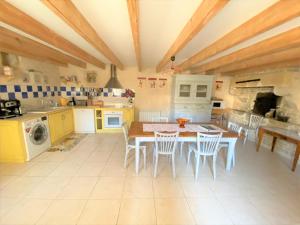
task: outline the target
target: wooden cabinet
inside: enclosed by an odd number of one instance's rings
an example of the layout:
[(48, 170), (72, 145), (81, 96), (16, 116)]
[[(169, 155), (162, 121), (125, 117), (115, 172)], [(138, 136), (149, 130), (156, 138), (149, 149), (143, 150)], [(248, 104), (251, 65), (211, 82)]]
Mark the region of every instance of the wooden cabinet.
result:
[(173, 97), (174, 103), (195, 103), (210, 102), (212, 89), (212, 84), (213, 76), (203, 75), (176, 75), (175, 77), (174, 75), (173, 86)]
[(61, 112), (57, 112), (49, 115), (49, 126), (51, 139), (51, 143), (54, 144), (60, 141), (60, 140), (74, 131), (73, 113), (72, 109), (69, 109)]
[(175, 122), (176, 118), (182, 117), (190, 119), (193, 122), (206, 122), (210, 121), (211, 117), (211, 100), (212, 88), (213, 76), (207, 75), (177, 75), (173, 77), (173, 91), (171, 111), (171, 120)]
[(121, 111), (123, 112), (123, 116), (122, 118), (123, 122), (126, 122), (129, 127), (134, 120), (134, 108), (128, 108), (130, 107), (126, 108), (99, 108), (95, 110), (95, 124), (96, 132), (99, 133), (104, 133), (109, 132), (113, 133), (118, 132), (122, 132), (122, 129), (120, 128), (105, 128), (105, 115), (104, 115), (106, 111)]
[(26, 160), (26, 154), (25, 150), (24, 141), (21, 124), (17, 121), (1, 120), (0, 123), (0, 162), (5, 163), (9, 163), (13, 162), (16, 163), (25, 162)]

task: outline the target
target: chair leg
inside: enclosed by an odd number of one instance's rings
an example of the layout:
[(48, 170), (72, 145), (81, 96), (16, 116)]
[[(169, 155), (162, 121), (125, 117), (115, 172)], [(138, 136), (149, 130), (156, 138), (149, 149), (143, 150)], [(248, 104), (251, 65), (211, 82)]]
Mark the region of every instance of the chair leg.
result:
[(199, 168), (200, 158), (200, 154), (195, 154), (195, 161), (196, 159), (195, 168), (195, 180), (196, 182), (198, 178)]
[(126, 149), (125, 157), (124, 162), (124, 168), (128, 167), (127, 166), (127, 162), (128, 152), (130, 152)]
[(143, 150), (144, 160), (144, 169), (146, 169), (146, 152), (147, 154), (146, 149)]
[(180, 147), (180, 157), (184, 156), (183, 155), (183, 150), (184, 142), (181, 142)]
[(176, 178), (176, 174), (175, 161), (175, 151), (172, 155), (172, 164), (173, 178)]
[(217, 155), (214, 155), (213, 158), (213, 178), (215, 181), (216, 175), (216, 163)]
[(189, 149), (187, 161), (187, 166), (188, 166), (190, 161), (190, 157), (192, 150)]
[(245, 144), (247, 140), (248, 136), (248, 130), (245, 131), (244, 139), (244, 143), (242, 144)]
[(202, 167), (204, 167), (206, 163), (206, 156), (203, 156), (203, 163)]
[(156, 178), (157, 173), (158, 159), (158, 154), (155, 154), (155, 159), (154, 172), (154, 177)]

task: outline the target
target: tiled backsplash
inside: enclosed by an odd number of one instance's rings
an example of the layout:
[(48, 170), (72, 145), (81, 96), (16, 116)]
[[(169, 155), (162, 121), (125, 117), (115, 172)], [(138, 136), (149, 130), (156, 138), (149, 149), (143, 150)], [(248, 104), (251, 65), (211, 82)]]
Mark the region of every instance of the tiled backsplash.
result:
[[(20, 99), (18, 100), (34, 98), (48, 97), (61, 96), (65, 97), (80, 96), (85, 96), (92, 92), (92, 96), (114, 97), (114, 89), (108, 88), (93, 88), (62, 86), (38, 85), (22, 85), (15, 84), (11, 85), (0, 85), (0, 99)], [(118, 91), (123, 95), (126, 91), (126, 89), (122, 89)]]

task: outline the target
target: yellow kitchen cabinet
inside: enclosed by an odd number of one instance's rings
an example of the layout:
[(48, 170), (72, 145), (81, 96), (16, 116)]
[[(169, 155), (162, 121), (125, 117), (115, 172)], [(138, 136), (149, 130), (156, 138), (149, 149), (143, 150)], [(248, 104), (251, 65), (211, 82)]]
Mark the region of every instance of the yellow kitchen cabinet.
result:
[(64, 131), (66, 134), (70, 134), (70, 133), (74, 132), (74, 123), (73, 114), (73, 110), (68, 110), (64, 112), (63, 121)]
[(51, 141), (52, 144), (55, 144), (62, 140), (65, 137), (74, 131), (73, 113), (72, 109), (70, 109), (63, 111), (50, 114), (49, 115), (49, 125)]
[(4, 163), (13, 162), (25, 162), (26, 160), (26, 155), (24, 143), (24, 139), (22, 131), (22, 125), (20, 122), (16, 121), (0, 121), (0, 162)]
[(120, 128), (105, 128), (105, 119), (104, 112), (107, 111), (122, 111), (123, 113), (123, 122), (126, 122), (129, 127), (134, 120), (134, 108), (107, 108), (103, 107), (105, 108), (97, 108), (95, 111), (95, 122), (96, 132), (99, 133), (113, 133), (122, 132), (122, 129)]
[(123, 121), (124, 121), (128, 124), (129, 128), (131, 124), (134, 120), (134, 108), (124, 108), (123, 113)]

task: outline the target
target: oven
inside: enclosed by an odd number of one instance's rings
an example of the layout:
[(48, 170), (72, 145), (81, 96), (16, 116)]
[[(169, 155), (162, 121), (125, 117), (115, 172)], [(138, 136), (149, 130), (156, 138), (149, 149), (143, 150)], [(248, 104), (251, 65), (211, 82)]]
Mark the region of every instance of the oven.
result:
[(123, 119), (123, 111), (104, 111), (103, 116), (104, 114), (104, 128), (120, 128), (122, 127)]

